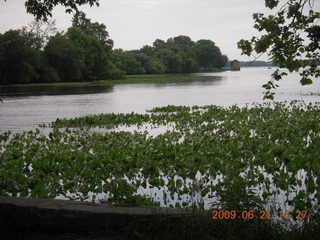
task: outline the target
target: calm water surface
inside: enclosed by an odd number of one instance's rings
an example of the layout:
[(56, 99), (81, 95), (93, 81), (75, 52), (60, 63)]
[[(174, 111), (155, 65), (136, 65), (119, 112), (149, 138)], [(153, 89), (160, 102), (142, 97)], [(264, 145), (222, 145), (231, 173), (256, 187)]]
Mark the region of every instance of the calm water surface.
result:
[[(130, 84), (99, 87), (46, 87), (30, 88), (0, 89), (0, 96), (4, 97), (4, 102), (0, 106), (0, 132), (8, 131), (17, 132), (32, 129), (38, 125), (43, 123), (47, 124), (59, 118), (69, 118), (82, 116), (92, 114), (116, 112), (137, 112), (141, 113), (148, 109), (158, 106), (175, 105), (205, 105), (212, 104), (226, 106), (235, 104), (242, 105), (255, 102), (262, 102), (263, 92), (262, 85), (268, 81), (273, 70), (263, 67), (257, 68), (242, 68), (241, 71), (233, 72), (228, 71), (219, 73), (200, 73), (195, 75), (213, 76), (211, 80), (192, 81), (180, 83), (152, 84)], [(311, 102), (320, 101), (320, 96), (304, 96), (304, 94), (312, 92), (319, 92), (320, 88), (320, 82), (318, 79), (313, 85), (307, 86), (301, 86), (299, 82), (299, 76), (295, 74), (288, 77), (280, 83), (280, 87), (277, 92), (276, 99), (278, 101), (298, 99), (303, 99), (307, 102)]]

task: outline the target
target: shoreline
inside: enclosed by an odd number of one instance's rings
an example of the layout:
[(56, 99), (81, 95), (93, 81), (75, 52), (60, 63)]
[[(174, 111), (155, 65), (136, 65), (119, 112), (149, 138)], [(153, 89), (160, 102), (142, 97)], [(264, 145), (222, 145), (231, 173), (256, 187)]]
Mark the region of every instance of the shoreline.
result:
[(131, 75), (127, 75), (125, 79), (109, 80), (96, 80), (92, 81), (70, 82), (61, 82), (39, 83), (30, 83), (16, 84), (0, 85), (0, 89), (14, 87), (48, 87), (71, 86), (69, 87), (78, 86), (95, 86), (110, 85), (125, 84), (148, 83), (164, 83), (177, 82), (190, 81), (195, 80), (195, 78), (202, 80), (208, 79), (212, 79), (212, 76), (198, 76), (192, 75), (195, 73), (189, 73), (191, 74), (186, 73), (184, 74), (181, 73), (177, 74), (151, 74)]

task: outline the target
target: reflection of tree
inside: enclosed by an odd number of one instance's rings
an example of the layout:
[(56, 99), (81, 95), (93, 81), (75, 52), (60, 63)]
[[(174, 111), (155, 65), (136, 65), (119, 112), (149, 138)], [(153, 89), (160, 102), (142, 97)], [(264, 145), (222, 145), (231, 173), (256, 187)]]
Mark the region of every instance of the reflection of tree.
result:
[(2, 96), (31, 96), (52, 95), (80, 95), (84, 94), (107, 93), (111, 93), (113, 90), (113, 86), (107, 85), (102, 85), (90, 86), (86, 85), (82, 86), (78, 86), (74, 85), (75, 86), (29, 86), (31, 87), (26, 86), (16, 87), (18, 86), (13, 87), (9, 86), (0, 88), (0, 92)]

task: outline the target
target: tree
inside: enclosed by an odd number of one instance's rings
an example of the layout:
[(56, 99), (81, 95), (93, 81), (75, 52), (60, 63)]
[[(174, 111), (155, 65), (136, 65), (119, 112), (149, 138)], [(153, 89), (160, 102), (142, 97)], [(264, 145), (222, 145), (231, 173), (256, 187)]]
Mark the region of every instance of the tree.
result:
[(107, 71), (108, 71), (107, 67), (108, 57), (103, 45), (98, 39), (92, 36), (87, 34), (78, 28), (72, 27), (68, 29), (66, 34), (67, 38), (71, 41), (73, 45), (76, 49), (79, 54), (79, 60), (83, 63), (81, 67), (81, 72), (84, 79), (85, 80), (100, 79), (107, 78)]
[(270, 81), (263, 85), (265, 89), (264, 98), (273, 99), (274, 95), (273, 90), (279, 86), (275, 83), (283, 78), (283, 76), (288, 75), (286, 71), (293, 72), (299, 72), (301, 79), (301, 85), (312, 84), (312, 77), (318, 78), (320, 75), (320, 70), (318, 67), (320, 60), (320, 28), (319, 24), (320, 16), (320, 12), (315, 10), (316, 6), (314, 0), (265, 0), (265, 6), (270, 9), (276, 9), (275, 15), (266, 16), (261, 13), (255, 13), (253, 16), (255, 23), (254, 27), (263, 34), (259, 37), (252, 37), (251, 40), (239, 40), (238, 47), (242, 49), (242, 53), (249, 56), (257, 54), (259, 56), (264, 53), (267, 53), (268, 57), (278, 66)]
[(10, 30), (0, 35), (0, 84), (26, 83), (35, 82), (39, 77), (39, 71), (42, 65), (41, 62), (41, 54), (38, 50), (33, 48), (28, 45), (28, 39), (18, 30)]
[(111, 54), (99, 40), (93, 36), (87, 34), (77, 27), (72, 27), (64, 34), (58, 34), (50, 39), (44, 50), (48, 65), (53, 67), (58, 74), (60, 79), (63, 81), (77, 81), (88, 80), (103, 79), (116, 78), (121, 76), (120, 72), (119, 72), (111, 61)]
[(170, 38), (167, 40), (167, 44), (172, 45), (172, 46), (182, 50), (186, 50), (191, 48), (195, 46), (195, 42), (192, 41), (190, 37), (182, 35), (172, 38)]
[(77, 48), (69, 38), (65, 35), (58, 34), (51, 38), (46, 46), (45, 45), (44, 51), (48, 65), (53, 67), (53, 69), (58, 73), (59, 79), (57, 80), (66, 81), (78, 81), (82, 79), (82, 69), (84, 68), (84, 64), (81, 52)]
[(198, 72), (199, 70), (198, 64), (197, 63), (194, 59), (190, 57), (186, 57), (184, 60), (183, 66), (182, 69), (183, 72), (186, 73)]
[(146, 73), (149, 74), (158, 74), (165, 73), (166, 69), (165, 65), (160, 61), (156, 59), (152, 58), (150, 58), (150, 60), (143, 65), (144, 68)]
[[(152, 56), (150, 56), (146, 55), (148, 54), (136, 52), (138, 53), (135, 53), (135, 57), (140, 63), (144, 70), (146, 74), (159, 74), (164, 73), (166, 69), (165, 68), (164, 64), (159, 60), (156, 58)], [(161, 39), (160, 41), (162, 41)]]
[(221, 67), (225, 67), (229, 61), (228, 57), (226, 55), (222, 55), (221, 62)]
[(47, 21), (48, 17), (52, 17), (52, 12), (54, 8), (58, 5), (60, 5), (66, 8), (66, 13), (70, 13), (78, 10), (78, 6), (89, 4), (91, 8), (93, 5), (99, 6), (99, 0), (26, 0), (25, 5), (27, 12), (35, 16), (36, 20), (42, 20)]
[(154, 54), (154, 48), (150, 47), (152, 46), (145, 45), (138, 51), (140, 52), (150, 56)]
[(46, 44), (51, 36), (55, 35), (57, 32), (56, 23), (54, 19), (52, 19), (47, 21), (39, 20), (35, 20), (31, 22), (28, 26), (22, 28), (21, 30), (21, 34), (25, 36), (28, 40), (29, 38), (29, 43), (30, 47), (32, 47), (36, 49), (42, 49)]
[(113, 40), (110, 39), (108, 31), (106, 30), (106, 26), (97, 22), (91, 22), (91, 19), (86, 18), (86, 14), (80, 11), (77, 11), (72, 20), (72, 26), (80, 29), (87, 34), (92, 36), (96, 38), (104, 45), (109, 49), (107, 50), (111, 50), (113, 46)]
[(220, 50), (215, 44), (215, 43), (210, 40), (200, 40), (196, 42), (196, 44), (195, 49), (198, 61), (199, 67), (203, 68), (205, 70), (209, 70), (213, 68), (220, 68), (224, 66), (224, 58), (223, 58)]
[(118, 68), (123, 71), (127, 74), (144, 74), (145, 72), (144, 68), (142, 67), (140, 62), (137, 59), (135, 55), (135, 53), (129, 52), (130, 51), (125, 52), (121, 49), (118, 49), (113, 51), (113, 55), (112, 58), (113, 62), (116, 66)]
[(166, 42), (160, 39), (156, 39), (153, 43), (153, 47), (156, 48), (165, 48), (166, 46)]
[(184, 73), (199, 72), (200, 67), (204, 70), (210, 70), (213, 68), (220, 68), (224, 67), (228, 59), (225, 55), (222, 55), (220, 49), (215, 44), (215, 43), (209, 40), (200, 40), (196, 43), (188, 36), (181, 35), (176, 37), (170, 38), (165, 41), (160, 39), (156, 39), (151, 46), (146, 45), (139, 50), (131, 51), (144, 69), (146, 73)]
[(164, 64), (166, 67), (166, 72), (171, 73), (178, 73), (182, 72), (183, 59), (182, 59), (181, 55), (175, 53), (170, 49), (163, 49), (159, 54), (161, 60)]

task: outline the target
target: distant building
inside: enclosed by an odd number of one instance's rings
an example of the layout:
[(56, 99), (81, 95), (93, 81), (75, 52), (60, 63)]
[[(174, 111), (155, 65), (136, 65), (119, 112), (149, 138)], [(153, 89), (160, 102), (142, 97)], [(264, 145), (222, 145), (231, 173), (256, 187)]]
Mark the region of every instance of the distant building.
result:
[(232, 60), (230, 64), (231, 66), (231, 71), (239, 71), (240, 69), (240, 62), (237, 60), (233, 60), (233, 62)]

